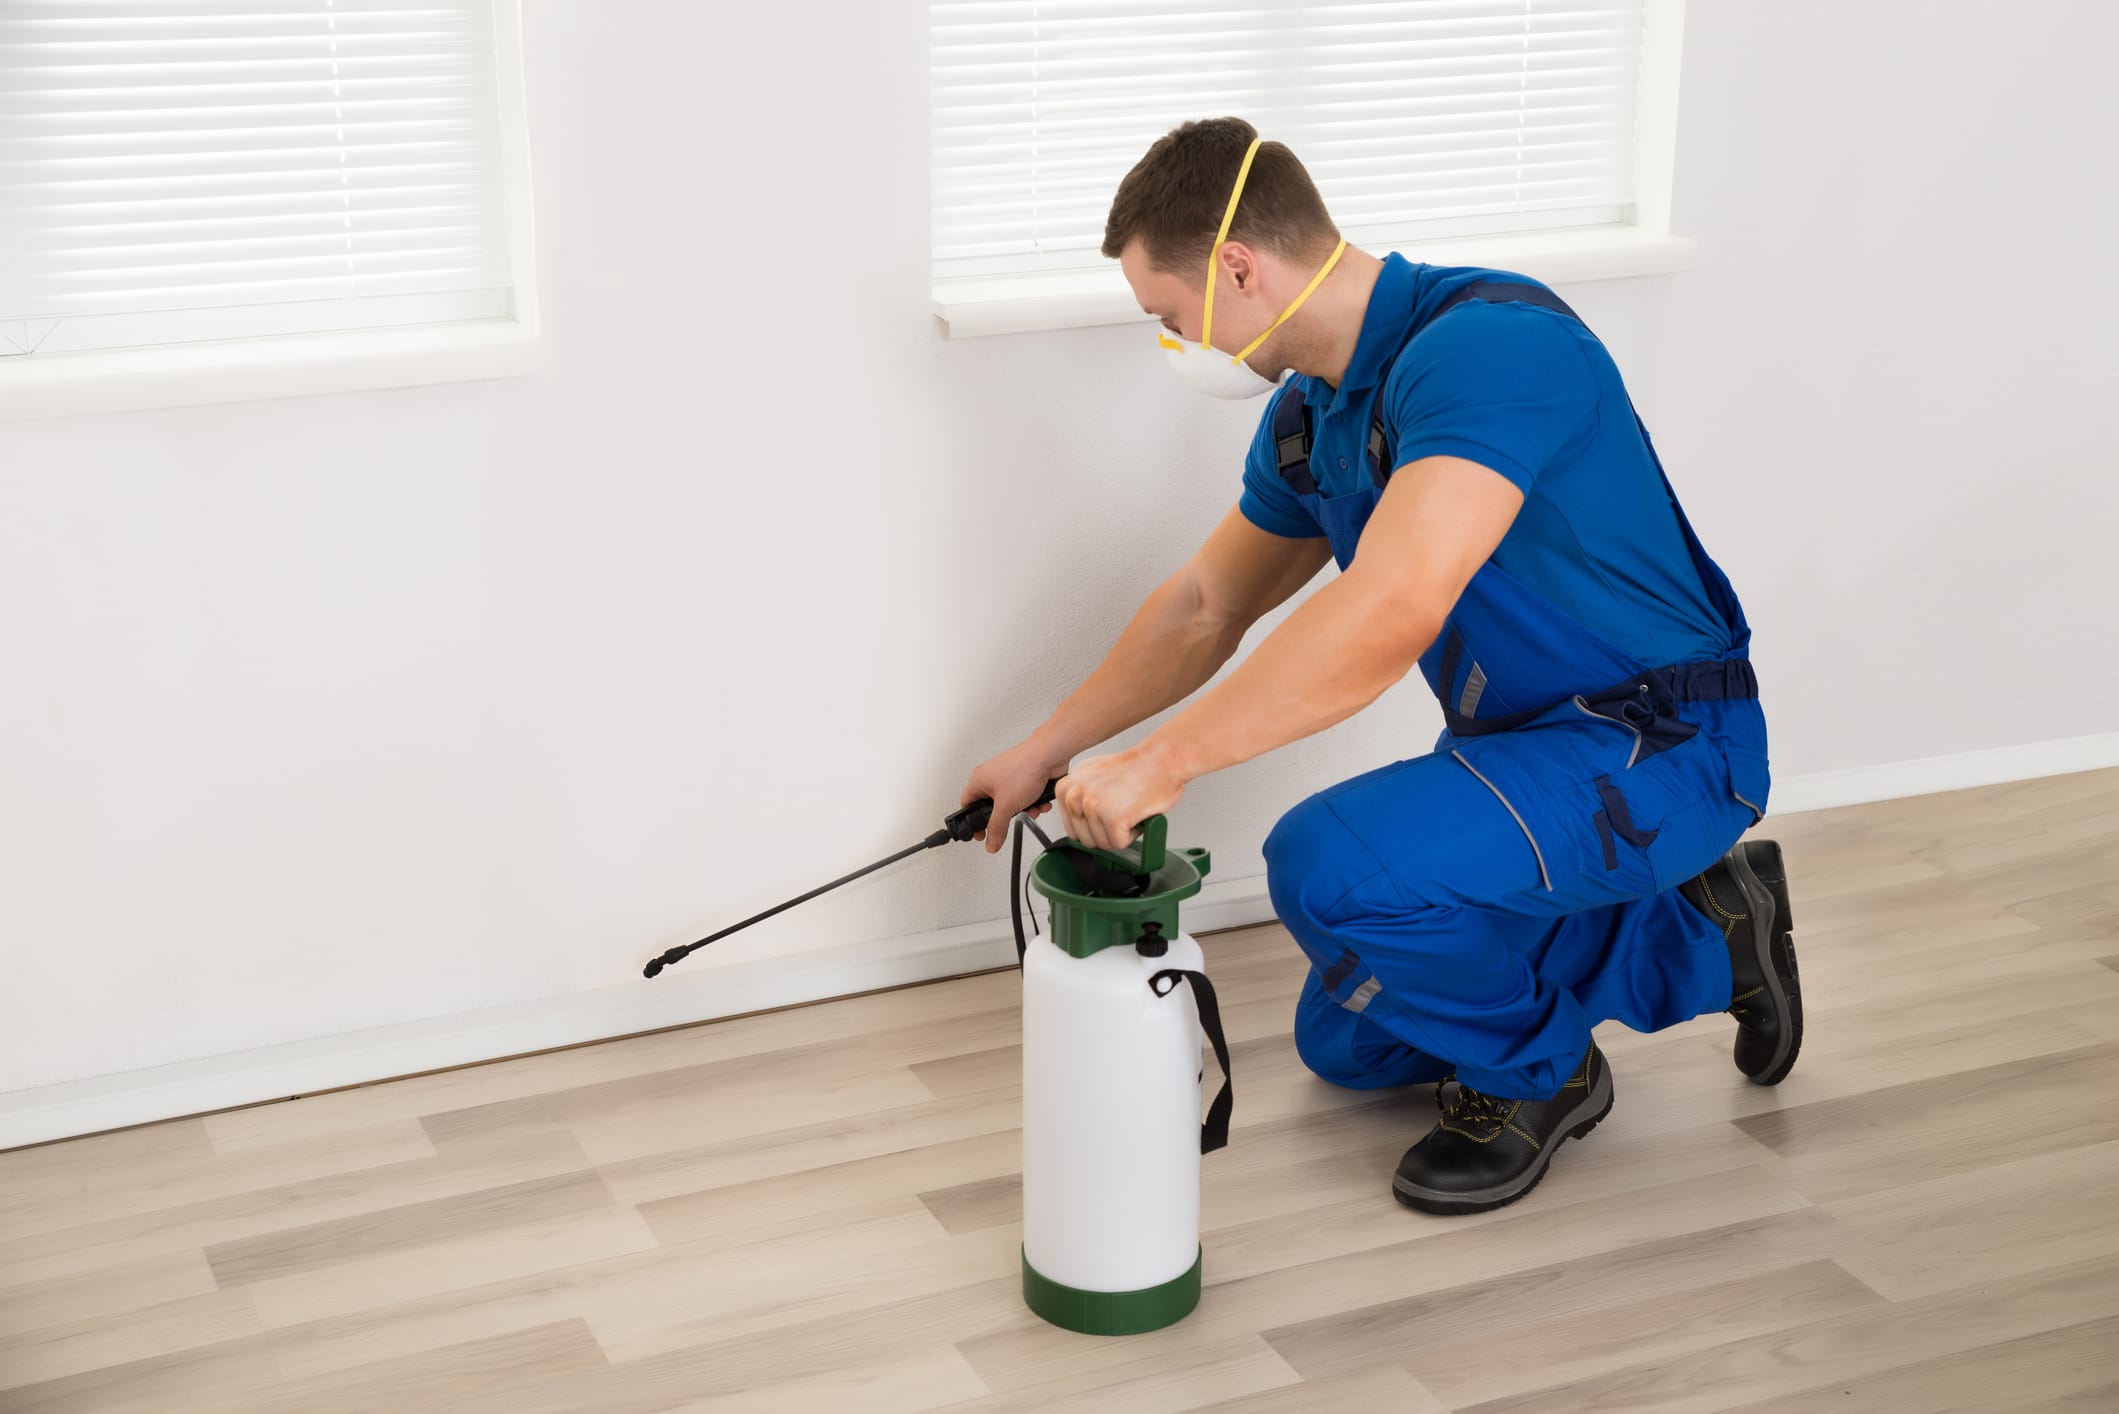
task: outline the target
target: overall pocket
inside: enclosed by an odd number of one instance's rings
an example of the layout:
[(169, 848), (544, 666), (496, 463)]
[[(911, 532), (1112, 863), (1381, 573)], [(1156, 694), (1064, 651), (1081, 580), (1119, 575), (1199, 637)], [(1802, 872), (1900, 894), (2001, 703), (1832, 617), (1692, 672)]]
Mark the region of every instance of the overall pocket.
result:
[(1641, 792), (1636, 782), (1612, 775), (1601, 775), (1573, 789), (1570, 802), (1578, 874), (1605, 901), (1642, 896), (1657, 891), (1650, 851), (1661, 837), (1663, 812), (1653, 792)]
[(1574, 707), (1587, 716), (1607, 722), (1629, 734), (1632, 744), (1624, 764), (1624, 769), (1631, 769), (1643, 760), (1685, 743), (1698, 734), (1698, 726), (1679, 717), (1650, 699), (1647, 688), (1643, 685), (1634, 696), (1593, 701), (1577, 694), (1572, 700)]
[(1765, 753), (1742, 746), (1730, 746), (1724, 752), (1729, 774), (1730, 794), (1751, 812), (1754, 826), (1765, 818), (1770, 792), (1770, 769)]
[(1612, 900), (1643, 897), (1667, 891), (1704, 871), (1732, 847), (1752, 821), (1752, 812), (1719, 787), (1663, 773), (1634, 772), (1615, 776), (1602, 776), (1577, 790), (1575, 809), (1584, 821), (1581, 872), (1590, 885), (1608, 890)]
[[(1579, 869), (1585, 885), (1607, 903), (1661, 893), (1706, 868), (1740, 833), (1748, 813), (1727, 796), (1719, 763), (1703, 736), (1697, 744), (1660, 754), (1634, 768), (1608, 770), (1576, 786), (1570, 794), (1569, 815), (1577, 827)], [(1719, 849), (1708, 846), (1726, 832)]]
[(1539, 886), (1548, 894), (1554, 892), (1554, 880), (1542, 845), (1525, 812), (1503, 787), (1470, 760), (1462, 748), (1453, 748), (1450, 754), (1488, 789), (1513, 818), (1528, 844), (1536, 864)]

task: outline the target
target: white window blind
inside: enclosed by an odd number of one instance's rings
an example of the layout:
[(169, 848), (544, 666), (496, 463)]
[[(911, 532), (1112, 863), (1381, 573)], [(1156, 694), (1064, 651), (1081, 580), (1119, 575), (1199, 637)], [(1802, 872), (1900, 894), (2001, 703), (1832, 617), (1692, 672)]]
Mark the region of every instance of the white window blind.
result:
[(500, 157), (493, 0), (0, 0), (0, 356), (506, 316), (511, 308), (505, 192)]
[(933, 252), (938, 276), (1093, 266), (1115, 185), (1156, 138), (1183, 120), (1234, 114), (1295, 150), (1349, 238), (1372, 243), (1622, 222), (1632, 195), (1634, 105), (1642, 42), (1643, 0), (1360, 0), (1356, 3), (1241, 0), (930, 0)]

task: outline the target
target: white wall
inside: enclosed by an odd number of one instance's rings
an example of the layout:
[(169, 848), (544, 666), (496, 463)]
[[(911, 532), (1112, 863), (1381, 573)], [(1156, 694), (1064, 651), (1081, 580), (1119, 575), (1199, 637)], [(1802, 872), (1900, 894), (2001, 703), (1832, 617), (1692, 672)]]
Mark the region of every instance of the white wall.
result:
[(1703, 244), (1702, 269), (1660, 283), (1628, 365), (1646, 372), (1644, 406), (1690, 507), (1751, 608), (1781, 773), (1803, 773), (2119, 729), (2119, 661), (2103, 649), (2119, 583), (2108, 541), (2119, 524), (2119, 437), (2109, 412), (2119, 353), (2104, 326), (2119, 297), (2119, 197), (2103, 174), (2119, 135), (2106, 58), (2119, 48), (2119, 12), (2089, 0), (2049, 0), (1997, 9), (1956, 0), (1938, 4), (1708, 3), (1689, 6), (1675, 223)]
[[(0, 429), (0, 948), (0, 1091), (627, 984), (645, 957), (920, 836), (953, 804), (965, 769), (1034, 724), (1233, 499), (1251, 408), (1196, 400), (1170, 380), (1141, 327), (947, 343), (927, 313), (923, 6), (610, 7), (531, 2), (526, 24), (548, 364), (523, 380), (17, 424)], [(2095, 173), (2117, 137), (2102, 67), (2119, 27), (2091, 0), (2020, 7), (1754, 2), (1690, 7), (1675, 224), (1704, 245), (1700, 271), (1565, 291), (1619, 355), (1695, 520), (1752, 611), (1781, 777), (2112, 730), (2119, 677), (2100, 632), (2119, 580), (2106, 543), (2119, 515), (2110, 421), (2113, 195)], [(1415, 681), (1349, 725), (1193, 787), (1175, 832), (1215, 850), (1218, 879), (1259, 875), (1259, 841), (1306, 791), (1426, 745), (1435, 720)], [(1001, 866), (959, 846), (733, 938), (685, 970), (1003, 917)]]

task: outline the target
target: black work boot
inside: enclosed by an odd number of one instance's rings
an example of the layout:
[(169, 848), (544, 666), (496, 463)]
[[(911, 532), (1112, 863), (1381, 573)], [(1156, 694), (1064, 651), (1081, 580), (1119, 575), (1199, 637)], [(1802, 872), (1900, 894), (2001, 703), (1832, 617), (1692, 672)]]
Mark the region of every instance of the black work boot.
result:
[(1592, 1039), (1581, 1061), (1556, 1097), (1548, 1100), (1507, 1099), (1488, 1095), (1446, 1078), (1435, 1094), (1443, 1119), (1402, 1157), (1392, 1188), (1399, 1200), (1424, 1212), (1447, 1215), (1476, 1213), (1508, 1205), (1531, 1190), (1541, 1179), (1557, 1146), (1567, 1137), (1583, 1138), (1610, 1112), (1615, 1094), (1608, 1064)]
[(1733, 1050), (1735, 1064), (1754, 1084), (1777, 1085), (1791, 1071), (1802, 1042), (1803, 1018), (1786, 875), (1779, 844), (1767, 839), (1740, 843), (1704, 874), (1678, 887), (1678, 892), (1722, 931), (1729, 953), (1733, 982), (1730, 1013), (1739, 1023)]

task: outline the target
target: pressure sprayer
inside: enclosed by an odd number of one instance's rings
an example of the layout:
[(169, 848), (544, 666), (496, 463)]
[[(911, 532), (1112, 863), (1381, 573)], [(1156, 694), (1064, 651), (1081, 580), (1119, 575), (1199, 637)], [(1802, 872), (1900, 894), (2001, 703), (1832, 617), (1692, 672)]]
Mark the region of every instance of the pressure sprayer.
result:
[[(1141, 822), (1135, 844), (1115, 852), (1050, 838), (1024, 815), (1014, 820), (1011, 866), (1011, 914), (1022, 976), (1023, 1297), (1033, 1313), (1064, 1329), (1093, 1334), (1133, 1334), (1169, 1326), (1194, 1310), (1201, 1294), (1200, 1159), (1227, 1143), (1233, 1100), (1226, 1040), (1199, 944), (1179, 928), (1178, 903), (1198, 893), (1212, 861), (1206, 849), (1167, 847), (1165, 816)], [(646, 964), (648, 978), (696, 949), (915, 853), (972, 837), (989, 825), (993, 802), (984, 798), (958, 810), (921, 842)], [(1024, 930), (1022, 856), (1025, 827), (1043, 846), (1027, 882), (1050, 903), (1049, 929), (1033, 948)], [(1202, 1124), (1203, 1039), (1211, 1042), (1224, 1079)], [(1036, 804), (1052, 802), (1056, 780)]]

